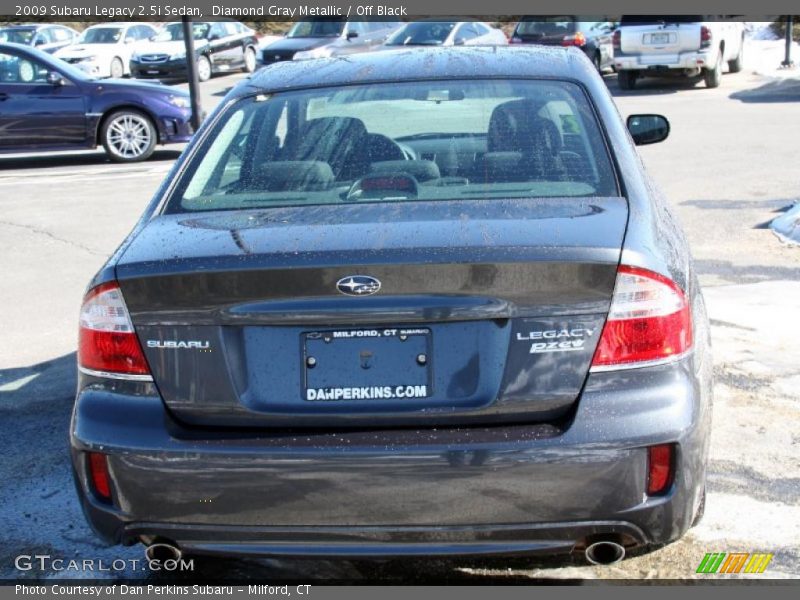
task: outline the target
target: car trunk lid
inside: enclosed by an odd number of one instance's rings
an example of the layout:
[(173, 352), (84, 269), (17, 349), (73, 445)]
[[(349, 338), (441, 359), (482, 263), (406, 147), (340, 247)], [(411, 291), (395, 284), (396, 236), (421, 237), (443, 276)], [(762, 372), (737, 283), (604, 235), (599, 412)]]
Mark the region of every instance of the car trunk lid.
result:
[[(156, 216), (128, 246), (117, 266), (117, 276), (160, 394), (178, 419), (198, 426), (320, 427), (482, 423), (549, 420), (565, 415), (580, 393), (610, 303), (627, 219), (627, 203), (622, 197), (545, 199), (375, 203)], [(378, 293), (349, 295), (346, 287), (376, 280), (381, 284)]]

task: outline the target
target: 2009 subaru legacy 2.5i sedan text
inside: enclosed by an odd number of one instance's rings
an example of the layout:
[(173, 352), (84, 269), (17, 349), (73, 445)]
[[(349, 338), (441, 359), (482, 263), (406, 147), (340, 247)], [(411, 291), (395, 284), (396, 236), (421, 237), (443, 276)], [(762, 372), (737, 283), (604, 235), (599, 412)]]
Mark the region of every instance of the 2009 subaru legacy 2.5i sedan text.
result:
[(629, 550), (677, 540), (702, 514), (711, 404), (711, 366), (706, 313), (684, 236), (641, 164), (633, 144), (664, 140), (670, 127), (660, 115), (632, 115), (626, 129), (600, 76), (580, 50), (557, 48), (411, 49), (274, 65), (235, 87), (199, 131), (135, 228), (92, 282), (80, 313), (79, 387), (70, 431), (74, 469), (85, 513), (98, 534), (111, 543), (147, 543), (153, 555), (198, 554), (393, 556), (585, 552), (590, 562), (615, 562)]

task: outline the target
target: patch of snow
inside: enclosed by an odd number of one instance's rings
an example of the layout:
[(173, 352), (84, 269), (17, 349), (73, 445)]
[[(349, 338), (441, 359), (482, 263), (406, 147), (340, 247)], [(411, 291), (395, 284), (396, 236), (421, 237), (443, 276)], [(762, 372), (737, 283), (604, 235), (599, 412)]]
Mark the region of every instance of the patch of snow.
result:
[(746, 22), (744, 25), (750, 40), (775, 40), (779, 38), (771, 28), (772, 22)]
[(258, 41), (259, 49), (262, 50), (273, 43), (283, 38), (283, 36), (277, 35), (262, 35), (264, 36), (259, 36)]

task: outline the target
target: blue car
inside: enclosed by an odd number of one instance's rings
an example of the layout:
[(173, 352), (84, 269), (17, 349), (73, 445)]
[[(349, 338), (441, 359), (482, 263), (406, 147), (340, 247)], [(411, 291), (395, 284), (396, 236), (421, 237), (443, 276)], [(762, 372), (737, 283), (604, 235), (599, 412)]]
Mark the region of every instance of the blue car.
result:
[(188, 142), (192, 135), (190, 99), (186, 92), (155, 83), (134, 82), (94, 79), (71, 66), (37, 49), (17, 44), (0, 44), (0, 154), (24, 152), (89, 149), (102, 145), (110, 159), (117, 162), (133, 162), (145, 160), (152, 155), (157, 144)]

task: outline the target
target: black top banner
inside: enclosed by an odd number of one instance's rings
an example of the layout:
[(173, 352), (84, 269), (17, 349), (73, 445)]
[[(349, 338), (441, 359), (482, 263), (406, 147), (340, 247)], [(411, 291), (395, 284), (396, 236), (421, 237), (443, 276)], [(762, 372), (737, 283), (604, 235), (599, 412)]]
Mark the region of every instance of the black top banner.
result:
[(257, 0), (43, 0), (36, 2), (17, 0), (0, 0), (0, 16), (22, 19), (65, 21), (90, 20), (173, 20), (185, 15), (198, 19), (274, 20), (287, 21), (314, 18), (387, 19), (397, 20), (439, 16), (454, 16), (478, 18), (535, 14), (543, 15), (568, 14), (587, 16), (630, 14), (684, 14), (707, 13), (706, 20), (723, 16), (751, 20), (798, 11), (798, 0), (762, 0), (756, 4), (743, 0), (671, 0), (667, 2), (642, 4), (641, 0), (607, 0), (601, 3), (596, 0), (555, 0), (534, 2), (527, 0), (384, 0), (361, 2), (344, 1), (320, 2), (265, 2)]

